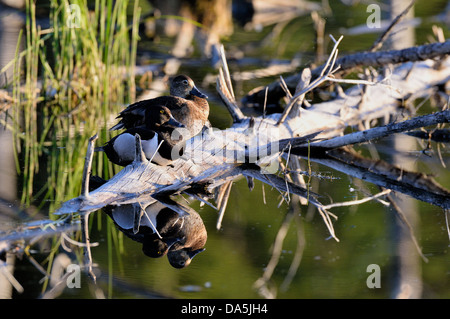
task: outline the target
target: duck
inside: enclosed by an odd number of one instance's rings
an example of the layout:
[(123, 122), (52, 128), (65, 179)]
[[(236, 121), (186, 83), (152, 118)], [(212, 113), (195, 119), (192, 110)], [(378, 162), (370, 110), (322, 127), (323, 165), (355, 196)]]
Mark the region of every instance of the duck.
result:
[(207, 232), (201, 216), (194, 210), (190, 208), (189, 215), (184, 217), (184, 224), (182, 230), (177, 235), (180, 239), (173, 243), (167, 253), (168, 260), (171, 266), (178, 269), (184, 268), (190, 265), (194, 257), (205, 250), (204, 246), (205, 246), (207, 239)]
[(142, 252), (147, 256), (153, 258), (159, 258), (166, 255), (171, 266), (178, 269), (184, 268), (190, 265), (194, 257), (205, 250), (205, 246), (207, 239), (207, 233), (206, 228), (199, 214), (191, 208), (188, 213), (183, 214), (168, 207), (157, 200), (144, 208), (146, 213), (142, 212), (139, 225), (139, 229), (137, 233), (133, 232), (134, 222), (134, 209), (131, 204), (127, 204), (118, 206), (107, 206), (104, 210), (113, 221), (118, 229), (135, 241), (142, 243)]
[[(179, 269), (184, 268), (189, 266), (195, 256), (204, 251), (207, 239), (207, 230), (200, 215), (193, 209), (176, 202), (166, 197), (162, 203), (158, 200), (145, 207), (145, 214), (142, 215), (140, 222), (138, 235), (142, 236), (142, 252), (149, 257), (156, 258), (167, 255), (169, 263), (172, 267)], [(127, 212), (126, 217), (127, 222), (120, 222), (123, 226), (127, 223), (127, 228), (132, 228), (131, 214)], [(115, 213), (115, 219), (119, 220), (119, 214)], [(123, 208), (116, 208), (122, 211)]]
[(130, 238), (138, 242), (142, 243), (142, 250), (145, 255), (152, 258), (159, 258), (166, 255), (171, 247), (185, 236), (182, 232), (182, 228), (184, 224), (185, 215), (181, 215), (157, 201), (145, 207), (145, 213), (142, 212), (138, 233), (133, 232), (134, 222), (134, 208), (130, 205), (125, 205), (110, 207), (107, 213), (113, 220), (117, 228), (124, 233)]
[[(108, 205), (102, 208), (102, 209), (114, 223), (117, 229), (123, 233), (129, 238), (137, 242), (142, 243), (142, 250), (145, 255), (152, 258), (159, 258), (166, 255), (168, 251), (175, 242), (182, 240), (185, 235), (181, 233), (184, 222), (184, 217), (188, 213), (177, 212), (165, 206), (158, 201), (154, 201), (148, 204), (143, 204), (145, 212), (140, 208), (140, 218), (137, 232), (134, 230), (135, 226), (135, 218), (136, 208), (133, 204), (113, 205)], [(89, 190), (93, 191), (105, 184), (107, 181), (99, 176), (91, 175), (89, 182)]]
[[(109, 205), (103, 208), (103, 211), (111, 218), (118, 229), (131, 239), (142, 244), (142, 250), (145, 255), (152, 258), (158, 258), (166, 255), (171, 266), (178, 269), (184, 268), (190, 265), (194, 257), (205, 250), (207, 238), (207, 230), (200, 215), (194, 209), (166, 198), (163, 205), (158, 199), (148, 205), (143, 205), (145, 212), (141, 211), (138, 231), (134, 232), (136, 206), (133, 204), (127, 204), (115, 206)], [(95, 175), (90, 177), (89, 184), (89, 190), (93, 191), (108, 182), (100, 177)], [(171, 209), (177, 206), (177, 209)], [(138, 207), (142, 207), (140, 203)]]
[(179, 122), (184, 125), (189, 132), (189, 136), (184, 136), (187, 138), (194, 136), (201, 132), (205, 125), (210, 125), (208, 120), (209, 112), (209, 105), (207, 99), (208, 97), (199, 90), (192, 79), (186, 75), (178, 75), (171, 80), (170, 89), (170, 95), (140, 101), (130, 105), (118, 114), (119, 122), (111, 128), (111, 130), (128, 129), (143, 125), (146, 121), (146, 110), (160, 106), (166, 106), (172, 113), (174, 118)]
[(141, 141), (143, 151), (147, 159), (158, 165), (165, 166), (172, 165), (173, 160), (183, 155), (182, 133), (175, 130), (185, 127), (173, 117), (170, 110), (164, 106), (158, 105), (146, 110), (146, 116), (143, 125), (128, 128), (127, 130), (113, 138), (104, 145), (95, 149), (97, 151), (103, 151), (112, 163), (122, 166), (126, 166), (133, 162), (135, 158), (135, 135), (139, 134)]

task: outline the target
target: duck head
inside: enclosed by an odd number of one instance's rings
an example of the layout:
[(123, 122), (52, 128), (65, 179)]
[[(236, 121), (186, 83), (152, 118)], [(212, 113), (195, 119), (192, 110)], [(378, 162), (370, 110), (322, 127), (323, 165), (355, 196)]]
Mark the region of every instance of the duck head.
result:
[(209, 98), (208, 97), (197, 89), (193, 80), (189, 77), (185, 75), (180, 75), (175, 77), (172, 81), (170, 89), (170, 93), (171, 95), (183, 98), (187, 98), (191, 95), (192, 95), (205, 99)]
[(180, 269), (189, 266), (192, 260), (197, 254), (202, 252), (205, 250), (204, 248), (193, 250), (188, 249), (184, 248), (186, 249), (174, 250), (169, 250), (167, 254), (168, 260), (172, 267)]
[(157, 128), (163, 125), (166, 125), (174, 127), (186, 127), (176, 120), (172, 115), (171, 111), (167, 107), (163, 106), (154, 106), (156, 107), (151, 107), (146, 110), (146, 117), (145, 115), (146, 123), (147, 128)]

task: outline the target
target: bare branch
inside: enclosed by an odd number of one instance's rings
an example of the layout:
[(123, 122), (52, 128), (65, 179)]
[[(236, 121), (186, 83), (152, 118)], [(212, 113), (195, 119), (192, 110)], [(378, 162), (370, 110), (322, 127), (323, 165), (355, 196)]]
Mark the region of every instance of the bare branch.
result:
[(376, 139), (382, 138), (392, 134), (406, 131), (422, 127), (426, 127), (440, 123), (450, 123), (450, 110), (444, 111), (417, 117), (398, 123), (392, 123), (382, 126), (373, 128), (363, 131), (352, 133), (346, 135), (333, 138), (325, 141), (315, 142), (310, 144), (311, 149), (312, 148), (332, 149), (354, 144), (367, 142)]
[(413, 6), (417, 0), (413, 0), (406, 8), (405, 10), (394, 19), (388, 27), (383, 33), (374, 43), (368, 51), (370, 52), (374, 52), (378, 50), (382, 46), (384, 42), (388, 37), (392, 30), (393, 30), (394, 26), (398, 24), (410, 10)]
[(421, 173), (410, 172), (380, 160), (371, 160), (342, 149), (337, 149), (328, 152), (329, 157), (314, 158), (310, 158), (315, 162), (322, 164), (346, 174), (387, 189), (400, 192), (422, 201), (444, 208), (450, 208), (450, 192), (438, 184), (431, 178)]
[(404, 213), (401, 209), (400, 207), (392, 197), (392, 196), (389, 195), (387, 196), (394, 209), (397, 216), (407, 229), (411, 239), (418, 253), (421, 257), (424, 262), (428, 262), (428, 258), (425, 257), (422, 251), (414, 234), (413, 228), (407, 219)]
[(385, 190), (377, 194), (358, 200), (349, 201), (347, 202), (335, 203), (323, 206), (323, 208), (328, 209), (336, 207), (350, 206), (357, 205), (367, 202), (382, 196), (389, 194), (392, 191), (388, 189), (389, 190)]
[(290, 94), (289, 90), (286, 84), (282, 78), (281, 78), (283, 85), (285, 91), (289, 93), (288, 97), (290, 100), (288, 104), (284, 110), (277, 124), (280, 125), (286, 118), (290, 113), (292, 109), (295, 114), (294, 108), (298, 110), (302, 103), (306, 93), (307, 92), (300, 94), (298, 93), (304, 91), (309, 84), (311, 79), (311, 72), (309, 68), (305, 68), (301, 74), (301, 78), (296, 88), (295, 95), (299, 97), (293, 98)]
[(95, 141), (98, 137), (98, 135), (97, 134), (92, 137), (89, 140), (88, 150), (87, 151), (85, 161), (85, 166), (83, 172), (82, 183), (82, 187), (81, 194), (85, 197), (89, 196), (89, 177), (91, 173), (92, 162), (94, 151), (94, 145)]
[(335, 62), (338, 54), (338, 44), (342, 41), (343, 37), (342, 35), (337, 41), (331, 36), (335, 42), (335, 44), (329, 57), (326, 63), (319, 78), (314, 81), (309, 85), (311, 77), (311, 73), (309, 68), (303, 69), (299, 83), (296, 88), (296, 93), (290, 99), (289, 103), (277, 123), (278, 126), (284, 121), (290, 112), (294, 104), (301, 104), (301, 100), (303, 100), (306, 93), (312, 90), (328, 79), (330, 75), (334, 73), (338, 69), (334, 69)]
[[(348, 55), (337, 59), (335, 63), (340, 66), (339, 71), (344, 71), (352, 69), (356, 67), (368, 67), (366, 66), (378, 67), (390, 64), (396, 64), (408, 62), (414, 62), (427, 60), (445, 56), (450, 54), (450, 39), (449, 41), (423, 45), (415, 47), (408, 48), (401, 50), (395, 50), (375, 52), (362, 52)], [(279, 99), (285, 95), (280, 86), (279, 80), (268, 85), (269, 93), (274, 100)], [(260, 103), (263, 99), (264, 92), (261, 90), (254, 90), (251, 95), (247, 95), (243, 100), (243, 104)], [(295, 74), (284, 79), (291, 90), (294, 90), (301, 77), (301, 74)], [(312, 70), (312, 78), (320, 77), (327, 65), (325, 64)]]
[(217, 79), (217, 83), (216, 87), (222, 100), (233, 118), (233, 122), (238, 123), (242, 121), (245, 117), (244, 115), (237, 105), (235, 100), (232, 94), (229, 90), (227, 85), (227, 81), (225, 78), (222, 68), (219, 68), (219, 75)]
[(236, 103), (234, 92), (232, 86), (231, 79), (230, 75), (223, 45), (222, 45), (219, 52), (222, 63), (222, 68), (219, 69), (219, 75), (216, 82), (216, 87), (218, 92), (231, 115), (235, 123), (241, 122), (245, 117), (244, 115)]

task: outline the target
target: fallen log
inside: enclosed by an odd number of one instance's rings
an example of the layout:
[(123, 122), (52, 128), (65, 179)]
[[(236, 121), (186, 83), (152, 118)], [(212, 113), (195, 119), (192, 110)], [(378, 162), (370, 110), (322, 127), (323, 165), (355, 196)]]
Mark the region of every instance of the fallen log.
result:
[[(450, 78), (450, 58), (440, 60), (439, 68), (435, 68), (435, 61), (429, 60), (414, 63), (408, 62), (395, 66), (387, 78), (380, 76), (373, 81), (353, 82), (356, 84), (334, 100), (315, 104), (305, 109), (298, 106), (287, 115), (277, 114), (252, 118), (243, 115), (236, 103), (227, 71), (220, 73), (217, 83), (217, 88), (235, 122), (230, 128), (223, 131), (208, 129), (187, 142), (183, 156), (174, 161), (173, 166), (157, 166), (148, 161), (140, 152), (140, 137), (136, 138), (136, 159), (102, 186), (95, 190), (63, 203), (57, 214), (80, 213), (88, 213), (102, 208), (107, 205), (121, 205), (135, 202), (144, 203), (159, 197), (184, 193), (194, 195), (206, 202), (215, 189), (239, 177), (256, 178), (285, 192), (290, 192), (305, 198), (318, 208), (332, 236), (336, 239), (332, 226), (329, 213), (319, 201), (319, 197), (300, 185), (294, 184), (276, 175), (279, 170), (278, 160), (283, 156), (295, 156), (291, 150), (303, 150), (296, 155), (314, 158), (314, 151), (323, 150), (324, 145), (332, 145), (336, 148), (355, 143), (365, 142), (380, 137), (379, 133), (372, 135), (365, 131), (357, 133), (356, 139), (342, 136), (345, 129), (367, 123), (375, 119), (397, 116), (403, 99), (425, 97), (432, 91), (433, 87), (446, 83)], [(448, 110), (431, 116), (431, 122), (416, 121), (417, 125), (398, 125), (383, 130), (383, 134), (387, 135), (427, 125), (449, 122), (450, 115)], [(332, 80), (336, 56), (334, 51), (330, 56), (328, 67), (322, 74), (322, 81)], [(442, 199), (442, 195), (438, 194), (440, 206), (448, 208), (448, 200)], [(402, 192), (408, 187), (396, 187), (395, 190)], [(300, 91), (291, 98), (297, 98), (305, 92)], [(423, 200), (423, 196), (418, 196), (417, 199)], [(386, 182), (382, 187), (389, 187)], [(413, 196), (418, 192), (410, 192)]]

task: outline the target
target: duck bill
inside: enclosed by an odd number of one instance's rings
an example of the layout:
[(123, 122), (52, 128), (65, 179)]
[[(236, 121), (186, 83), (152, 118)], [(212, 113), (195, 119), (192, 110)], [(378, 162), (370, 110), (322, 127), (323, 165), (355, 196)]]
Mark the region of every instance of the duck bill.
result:
[(172, 115), (169, 119), (170, 120), (166, 123), (174, 127), (185, 127), (182, 123), (178, 122), (175, 118), (174, 119)]
[(202, 249), (198, 249), (193, 251), (188, 252), (188, 256), (192, 259), (198, 254), (206, 250), (203, 247)]
[(163, 238), (163, 241), (167, 244), (169, 251), (173, 245), (183, 239), (178, 237), (173, 237), (171, 238)]
[(194, 86), (190, 92), (191, 95), (194, 95), (201, 98), (207, 99), (208, 97), (208, 96), (199, 91), (195, 86)]

